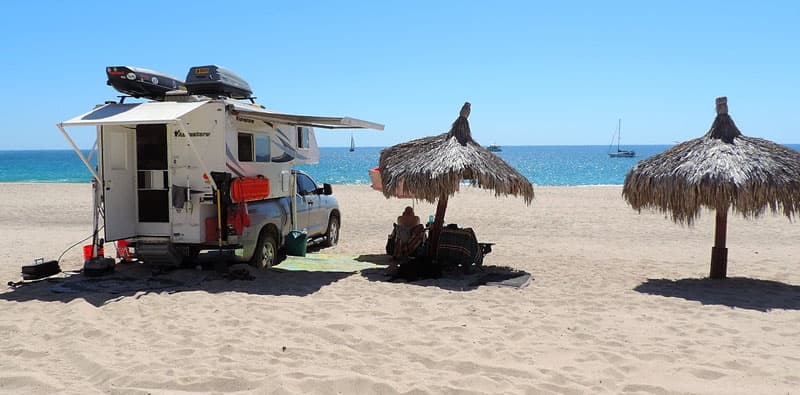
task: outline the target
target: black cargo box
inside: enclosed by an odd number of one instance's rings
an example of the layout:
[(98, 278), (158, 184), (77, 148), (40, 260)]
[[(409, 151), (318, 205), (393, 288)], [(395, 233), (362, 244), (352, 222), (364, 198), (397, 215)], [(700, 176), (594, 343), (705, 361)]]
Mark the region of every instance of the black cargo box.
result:
[(111, 66), (106, 68), (106, 71), (108, 79), (107, 84), (111, 86), (120, 92), (138, 98), (142, 97), (154, 100), (162, 100), (167, 91), (180, 90), (185, 89), (183, 81), (169, 75), (155, 71), (146, 69), (128, 66)]
[(185, 86), (189, 94), (197, 95), (218, 96), (223, 96), (238, 99), (250, 98), (252, 95), (252, 91), (248, 83), (234, 73), (224, 67), (213, 65), (207, 65), (205, 66), (197, 66), (190, 68), (186, 78)]

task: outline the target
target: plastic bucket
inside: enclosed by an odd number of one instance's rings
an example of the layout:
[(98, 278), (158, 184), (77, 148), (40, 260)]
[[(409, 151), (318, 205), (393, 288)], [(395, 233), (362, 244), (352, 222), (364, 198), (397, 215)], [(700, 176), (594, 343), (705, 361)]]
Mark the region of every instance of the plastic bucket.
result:
[(306, 255), (307, 247), (307, 234), (303, 232), (297, 231), (291, 231), (286, 238), (286, 249), (287, 255), (296, 256), (300, 256), (302, 257)]
[[(92, 257), (92, 253), (93, 245), (89, 244), (91, 245), (85, 245), (84, 244), (83, 249), (84, 261), (88, 260)], [(99, 247), (97, 251), (97, 255), (98, 257), (102, 257), (104, 253), (103, 248)]]
[(133, 259), (130, 252), (128, 248), (127, 241), (125, 240), (118, 240), (116, 243), (117, 257), (125, 261), (129, 261)]

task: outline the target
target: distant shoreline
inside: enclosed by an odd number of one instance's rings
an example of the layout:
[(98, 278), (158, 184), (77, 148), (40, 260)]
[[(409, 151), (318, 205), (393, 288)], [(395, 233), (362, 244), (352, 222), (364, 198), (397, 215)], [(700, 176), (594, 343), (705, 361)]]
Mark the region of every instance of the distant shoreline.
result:
[[(503, 148), (521, 148), (532, 147), (541, 148), (552, 147), (556, 148), (565, 147), (608, 147), (610, 144), (565, 144), (561, 145), (557, 144), (527, 145), (514, 145), (496, 144)], [(65, 151), (72, 152), (72, 148), (51, 148), (35, 149), (0, 149), (0, 153), (5, 152), (54, 152)], [(628, 147), (667, 147), (675, 145), (676, 141), (671, 143), (647, 144), (624, 144)], [(320, 149), (349, 149), (349, 146), (319, 146)], [(355, 149), (383, 149), (389, 146), (360, 146)], [(800, 142), (796, 143), (789, 143), (775, 142), (778, 144), (788, 146), (795, 146), (796, 149), (800, 149)], [(82, 148), (82, 151), (88, 152), (89, 148)]]
[[(0, 184), (5, 185), (53, 185), (64, 184), (68, 185), (83, 184), (91, 184), (91, 181), (0, 181)], [(584, 184), (568, 185), (547, 185), (533, 184), (535, 188), (592, 188), (596, 187), (600, 188), (607, 187), (622, 187), (624, 184), (598, 184), (588, 185)], [(340, 183), (330, 184), (334, 187), (339, 186), (368, 186), (371, 184), (364, 182), (357, 183)]]

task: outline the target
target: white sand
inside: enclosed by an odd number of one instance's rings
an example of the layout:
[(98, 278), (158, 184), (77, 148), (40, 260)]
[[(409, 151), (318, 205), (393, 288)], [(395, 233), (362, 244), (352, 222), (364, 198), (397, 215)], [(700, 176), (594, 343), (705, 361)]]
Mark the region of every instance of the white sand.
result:
[[(52, 293), (48, 282), (0, 291), (0, 393), (248, 393), (299, 394), (322, 393), (360, 394), (433, 393), (708, 393), (713, 394), (800, 393), (800, 225), (770, 214), (754, 221), (731, 216), (728, 229), (729, 281), (706, 281), (713, 238), (713, 213), (704, 213), (693, 229), (676, 225), (659, 213), (633, 211), (620, 196), (621, 187), (537, 187), (533, 206), (525, 206), (520, 198), (495, 198), (491, 192), (467, 188), (450, 200), (446, 221), (473, 227), (481, 241), (497, 242), (485, 265), (510, 266), (531, 273), (535, 280), (524, 289), (483, 286), (465, 291), (450, 289), (433, 280), (419, 284), (386, 282), (381, 275), (260, 272), (255, 281), (202, 280), (207, 272), (185, 270), (177, 274), (190, 285), (180, 292), (150, 291), (119, 293)], [(51, 259), (91, 232), (90, 185), (59, 184), (0, 184), (0, 281), (18, 280), (20, 267), (40, 256)], [(411, 200), (389, 200), (365, 186), (334, 186), (343, 212), (342, 243), (324, 253), (380, 255), (393, 220)], [(63, 257), (62, 269), (81, 268), (81, 252), (78, 246)], [(424, 218), (435, 210), (430, 204), (417, 204), (417, 212)]]

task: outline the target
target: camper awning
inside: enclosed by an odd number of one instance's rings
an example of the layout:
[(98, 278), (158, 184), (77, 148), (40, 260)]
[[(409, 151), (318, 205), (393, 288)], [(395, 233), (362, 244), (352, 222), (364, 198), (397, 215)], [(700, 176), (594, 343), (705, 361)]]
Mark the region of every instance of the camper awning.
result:
[(121, 104), (115, 103), (104, 105), (86, 113), (61, 123), (60, 126), (85, 126), (108, 125), (145, 124), (151, 124), (174, 123), (184, 115), (207, 103), (207, 101), (183, 103), (171, 102), (156, 102)]
[(295, 125), (317, 127), (331, 129), (367, 129), (384, 130), (384, 125), (380, 124), (348, 117), (327, 117), (280, 113), (274, 112), (245, 103), (230, 101), (226, 101), (226, 104), (230, 106), (234, 114), (246, 117), (270, 122), (274, 122)]

